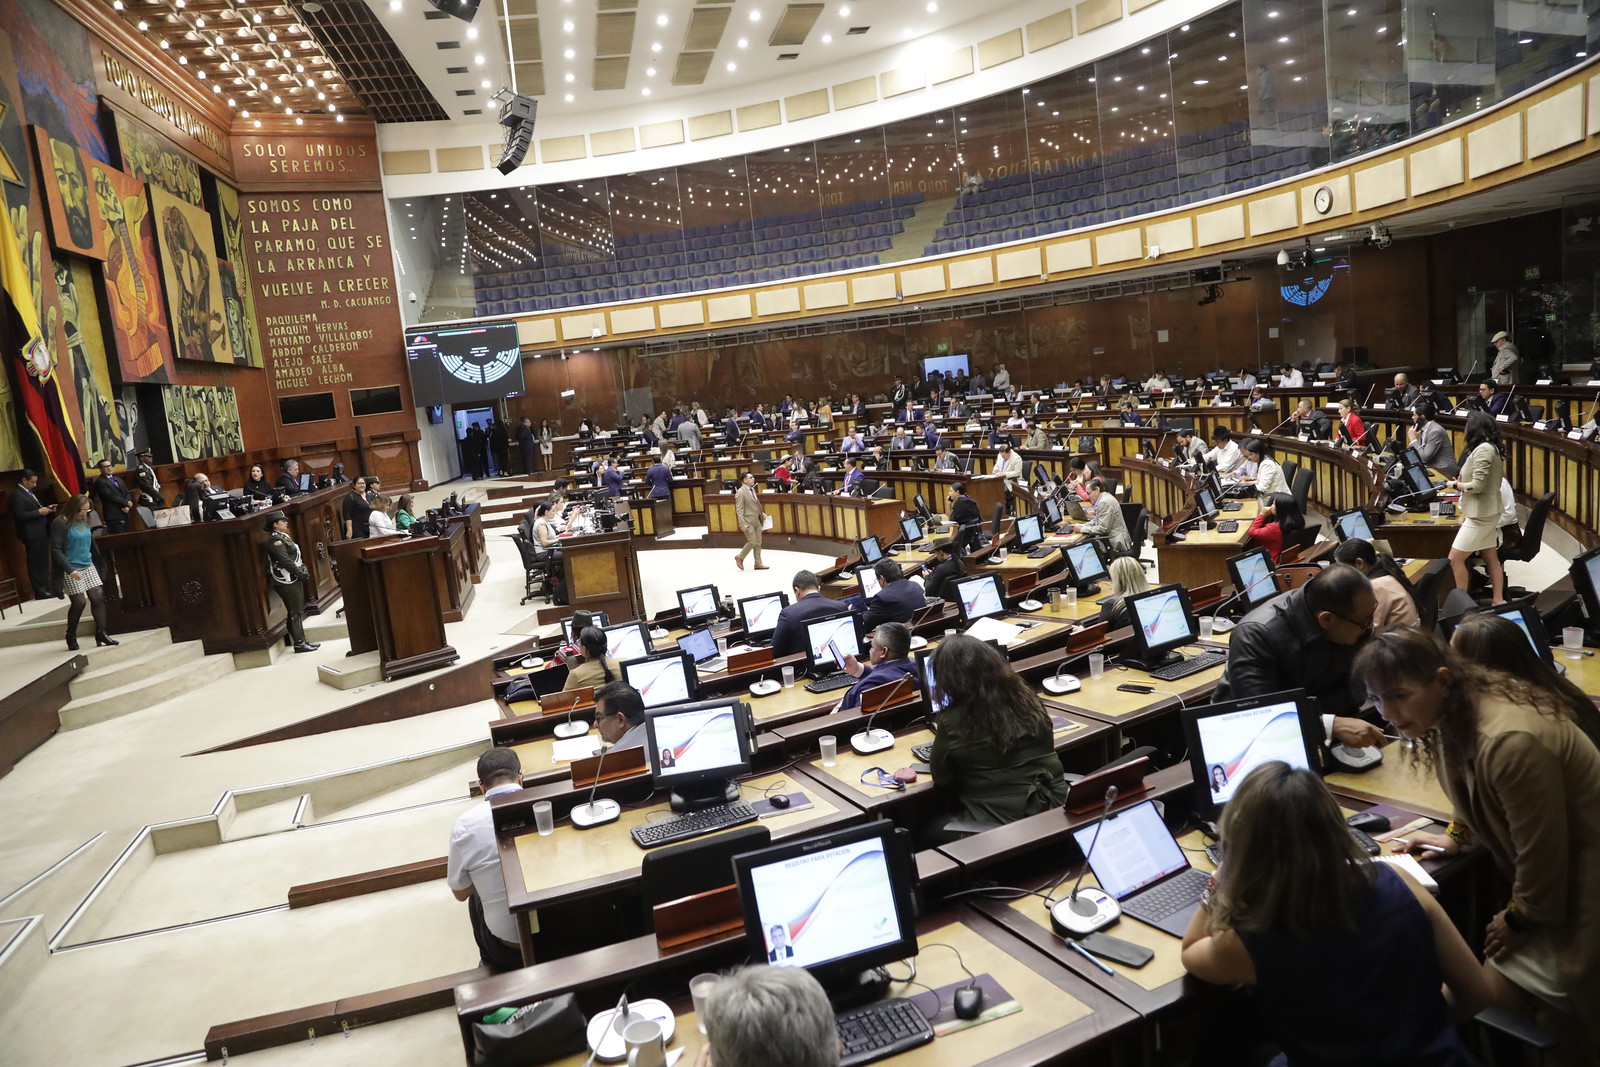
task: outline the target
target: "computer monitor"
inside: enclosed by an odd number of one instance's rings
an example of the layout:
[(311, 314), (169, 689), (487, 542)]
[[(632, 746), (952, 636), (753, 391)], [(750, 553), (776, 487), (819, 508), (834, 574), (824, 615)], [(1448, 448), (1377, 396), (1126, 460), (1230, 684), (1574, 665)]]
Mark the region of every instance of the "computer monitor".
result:
[(1570, 567), (1570, 572), (1583, 603), (1588, 623), (1587, 629), (1592, 632), (1600, 630), (1600, 546), (1575, 558)]
[(1209, 519), (1219, 513), (1216, 497), (1208, 487), (1202, 484), (1196, 491), (1196, 503), (1194, 519)]
[(686, 623), (692, 625), (697, 621), (715, 616), (721, 607), (716, 585), (706, 585), (677, 591), (677, 599), (685, 617)]
[(765, 641), (775, 632), (780, 612), (788, 605), (788, 594), (778, 592), (743, 598), (737, 602), (739, 613), (748, 641)]
[(861, 616), (849, 612), (808, 621), (806, 625), (806, 644), (813, 669), (830, 671), (843, 668), (842, 658), (834, 654), (834, 647), (841, 653), (861, 658)]
[(732, 778), (751, 770), (750, 723), (748, 707), (736, 697), (724, 697), (680, 706), (650, 708), (646, 713), (646, 754), (655, 787), (669, 787), (671, 809), (681, 811), (738, 800), (738, 785)]
[(888, 963), (917, 955), (914, 893), (917, 877), (907, 836), (882, 819), (733, 857), (733, 869), (745, 920), (751, 959), (758, 962), (806, 968), (838, 1001), (874, 998), (888, 981), (879, 974), (868, 974)]
[(1066, 562), (1066, 567), (1071, 583), (1080, 590), (1107, 577), (1108, 571), (1106, 562), (1098, 544), (1092, 541), (1085, 541), (1068, 547), (1062, 552)]
[(1404, 463), (1402, 469), (1402, 477), (1408, 488), (1408, 497), (1419, 503), (1427, 503), (1436, 492), (1436, 488), (1433, 484), (1425, 467), (1419, 464)]
[(920, 541), (923, 535), (921, 524), (915, 516), (909, 516), (900, 520), (900, 528), (903, 541), (907, 544), (911, 544)]
[(697, 675), (692, 658), (681, 649), (622, 664), (623, 679), (640, 694), (646, 708), (662, 707), (694, 700), (698, 694)]
[(948, 703), (948, 699), (941, 699), (935, 696), (936, 682), (933, 660), (936, 649), (931, 647), (915, 651), (914, 655), (917, 669), (917, 676), (922, 686), (925, 699), (931, 711), (936, 714), (944, 709)]
[(298, 476), (298, 489), (303, 492), (310, 491), (312, 484), (313, 475), (310, 473), (303, 473)]
[(1407, 446), (1401, 451), (1400, 456), (1402, 462), (1406, 465), (1425, 469), (1425, 465), (1416, 446)]
[(1063, 518), (1059, 505), (1053, 497), (1046, 497), (1043, 502), (1043, 506), (1046, 525), (1053, 528), (1060, 525)]
[(876, 535), (869, 535), (868, 537), (858, 540), (857, 544), (863, 561), (870, 564), (874, 563), (883, 558), (883, 550)]
[(697, 667), (705, 662), (716, 658), (719, 654), (717, 639), (712, 633), (709, 627), (703, 627), (691, 631), (676, 641), (677, 647), (682, 651), (690, 655)]
[(1244, 603), (1246, 611), (1251, 609), (1280, 593), (1274, 573), (1274, 566), (1269, 551), (1264, 548), (1256, 548), (1226, 560), (1227, 569), (1238, 599)]
[(966, 577), (956, 582), (957, 600), (963, 624), (969, 624), (980, 618), (998, 616), (1005, 612), (1003, 587), (1001, 577), (992, 573)]
[[(1491, 608), (1480, 609), (1481, 613), (1499, 615), (1516, 624), (1528, 639), (1535, 652), (1553, 668), (1557, 667), (1548, 633), (1539, 614), (1529, 598), (1505, 603)], [(1470, 612), (1439, 621), (1446, 641), (1451, 638), (1455, 630), (1467, 616), (1479, 612)]]
[[(573, 625), (576, 615), (559, 620), (566, 643), (576, 642), (577, 636), (573, 631)], [(608, 616), (603, 612), (593, 612), (592, 617), (594, 625), (599, 628), (604, 629), (608, 623)]]
[(1142, 593), (1128, 596), (1125, 600), (1133, 626), (1133, 665), (1146, 670), (1182, 659), (1175, 651), (1178, 647), (1194, 642), (1198, 635), (1198, 625), (1187, 588), (1178, 584), (1170, 584)]
[(607, 636), (607, 656), (621, 662), (643, 658), (649, 655), (653, 650), (647, 624), (640, 622), (630, 622), (607, 627), (603, 631)]
[(1214, 819), (1248, 773), (1262, 763), (1278, 760), (1298, 769), (1318, 769), (1316, 750), (1324, 734), (1312, 703), (1303, 690), (1290, 690), (1240, 700), (1185, 707), (1183, 714), (1194, 781), (1196, 813), (1202, 818)]
[(1042, 543), (1045, 536), (1040, 517), (1036, 515), (1026, 515), (1019, 517), (1016, 521), (1015, 529), (1019, 539), (1018, 550), (1026, 551)]
[(876, 596), (881, 589), (882, 584), (876, 575), (874, 567), (870, 565), (863, 565), (856, 568), (855, 573), (858, 580), (860, 595), (864, 598), (870, 598)]
[(1342, 541), (1354, 538), (1372, 541), (1374, 537), (1367, 514), (1363, 509), (1358, 508), (1337, 513), (1332, 516), (1332, 521), (1339, 540)]

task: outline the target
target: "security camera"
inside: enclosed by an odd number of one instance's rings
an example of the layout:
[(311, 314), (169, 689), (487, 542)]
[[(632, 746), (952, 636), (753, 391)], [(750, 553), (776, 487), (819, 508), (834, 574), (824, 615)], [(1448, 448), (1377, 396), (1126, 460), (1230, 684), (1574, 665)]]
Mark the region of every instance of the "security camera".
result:
[(1290, 259), (1288, 252), (1281, 248), (1277, 255), (1276, 260), (1277, 265), (1281, 267), (1285, 267), (1289, 265)]
[(416, 303), (418, 300), (418, 296), (415, 291), (407, 290), (403, 292), (406, 300), (411, 303)]

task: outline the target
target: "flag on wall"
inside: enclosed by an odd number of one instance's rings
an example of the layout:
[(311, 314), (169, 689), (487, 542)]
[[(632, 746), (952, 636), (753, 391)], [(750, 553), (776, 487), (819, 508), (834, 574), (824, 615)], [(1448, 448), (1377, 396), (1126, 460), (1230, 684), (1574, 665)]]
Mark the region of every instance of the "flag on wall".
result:
[(26, 423), (37, 441), (44, 468), (40, 473), (69, 493), (82, 492), (82, 461), (72, 435), (55, 374), (56, 364), (41, 330), (28, 272), (15, 231), (8, 219), (0, 221), (0, 281), (3, 285), (8, 337), (13, 340), (12, 353)]

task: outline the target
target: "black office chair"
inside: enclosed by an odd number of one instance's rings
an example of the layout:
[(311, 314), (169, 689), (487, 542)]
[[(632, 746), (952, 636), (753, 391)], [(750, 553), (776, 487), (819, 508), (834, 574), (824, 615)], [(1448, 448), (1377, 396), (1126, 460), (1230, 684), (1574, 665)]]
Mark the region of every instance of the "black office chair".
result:
[(1311, 547), (1316, 541), (1322, 529), (1321, 524), (1308, 524), (1295, 533), (1283, 538), (1283, 549), (1298, 548), (1303, 552)]
[(1005, 514), (1005, 505), (1003, 502), (996, 505), (993, 512), (990, 530), (990, 538), (991, 542), (997, 541), (1000, 534), (1000, 529), (1004, 520)]
[(1527, 521), (1522, 528), (1521, 540), (1515, 547), (1501, 552), (1500, 557), (1502, 563), (1510, 561), (1521, 562), (1531, 562), (1538, 554), (1542, 545), (1542, 533), (1557, 494), (1551, 492), (1541, 497), (1530, 510)]
[(553, 602), (554, 588), (552, 577), (552, 568), (557, 558), (554, 553), (541, 553), (520, 532), (512, 535), (512, 540), (519, 550), (525, 573), (525, 592), (519, 604), (525, 605), (535, 598), (542, 596), (548, 604)]
[(1289, 459), (1285, 459), (1280, 464), (1282, 468), (1286, 483), (1292, 487), (1295, 479), (1300, 470), (1299, 464), (1295, 460)]
[(1309, 489), (1315, 476), (1311, 469), (1299, 469), (1289, 481), (1291, 486), (1291, 495), (1299, 506), (1302, 515), (1306, 514), (1308, 503)]
[(892, 487), (885, 485), (880, 485), (869, 494), (872, 499), (885, 500), (894, 498), (895, 494)]
[(1118, 502), (1124, 523), (1128, 531), (1131, 545), (1130, 555), (1141, 562), (1142, 566), (1148, 569), (1153, 563), (1139, 559), (1142, 548), (1148, 535), (1149, 513), (1143, 504), (1135, 502)]
[(668, 846), (646, 852), (642, 858), (640, 873), (640, 892), (643, 903), (643, 922), (647, 930), (654, 930), (653, 907), (657, 905), (733, 884), (731, 861), (733, 856), (767, 847), (772, 842), (769, 827), (758, 825), (744, 827), (712, 836)]
[(863, 478), (860, 484), (863, 494), (870, 497), (876, 494), (881, 485), (880, 481), (869, 478)]
[(770, 450), (763, 449), (757, 450), (753, 453), (754, 459), (759, 462), (768, 463), (772, 462), (772, 454)]

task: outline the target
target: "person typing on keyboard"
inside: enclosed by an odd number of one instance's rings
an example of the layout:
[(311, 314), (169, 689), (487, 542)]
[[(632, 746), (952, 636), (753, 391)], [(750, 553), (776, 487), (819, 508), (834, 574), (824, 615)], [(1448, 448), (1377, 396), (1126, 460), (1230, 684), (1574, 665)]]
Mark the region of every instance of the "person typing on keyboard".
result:
[(704, 1016), (706, 1039), (694, 1067), (838, 1067), (842, 1046), (834, 1013), (820, 982), (802, 968), (753, 965), (723, 975), (706, 998)]
[(867, 662), (863, 663), (847, 654), (842, 665), (844, 671), (856, 679), (840, 702), (839, 710), (849, 710), (860, 706), (862, 692), (914, 674), (915, 669), (910, 657), (911, 631), (903, 622), (887, 622), (879, 625), (872, 632)]
[(1301, 688), (1317, 700), (1326, 737), (1354, 749), (1380, 745), (1383, 733), (1376, 724), (1361, 717), (1362, 691), (1351, 679), (1351, 666), (1360, 648), (1372, 637), (1377, 601), (1368, 578), (1349, 564), (1336, 564), (1323, 570), (1305, 585), (1271, 599), (1245, 615), (1230, 637), (1227, 664), (1213, 699), (1220, 702)]

